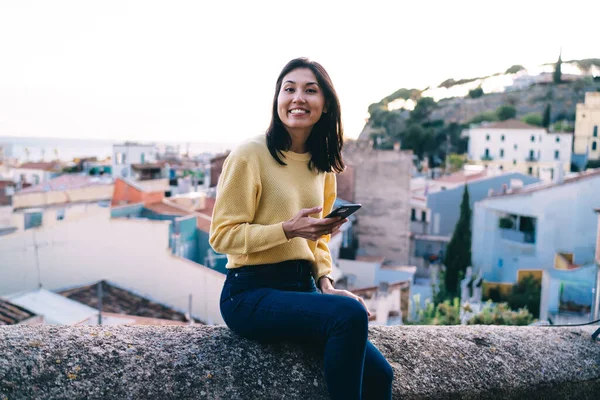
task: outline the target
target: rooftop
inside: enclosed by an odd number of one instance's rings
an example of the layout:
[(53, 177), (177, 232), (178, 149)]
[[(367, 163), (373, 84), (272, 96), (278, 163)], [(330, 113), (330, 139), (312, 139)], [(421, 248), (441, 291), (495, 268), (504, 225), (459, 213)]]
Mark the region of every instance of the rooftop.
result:
[(97, 310), (84, 304), (74, 301), (42, 288), (30, 291), (12, 294), (4, 297), (12, 303), (32, 311), (39, 315), (43, 315), (46, 323), (51, 324), (60, 324), (69, 325), (81, 323), (98, 314)]
[[(186, 316), (182, 313), (148, 299), (142, 296), (103, 280), (101, 281), (102, 287), (102, 310), (103, 312), (162, 319), (178, 321), (187, 321)], [(93, 284), (61, 291), (60, 294), (68, 298), (87, 305), (91, 307), (98, 307), (98, 301), (97, 282)]]
[(525, 129), (530, 130), (532, 129), (537, 130), (545, 130), (544, 128), (537, 126), (528, 124), (522, 121), (515, 119), (507, 119), (509, 120), (494, 122), (489, 124), (483, 125), (473, 128), (474, 129), (516, 129), (521, 130)]
[(10, 325), (17, 324), (30, 318), (37, 315), (29, 310), (25, 308), (2, 299), (0, 299), (0, 325)]
[(111, 177), (101, 178), (85, 175), (64, 174), (41, 184), (29, 187), (21, 190), (16, 194), (23, 194), (56, 191), (62, 191), (71, 190), (100, 185), (110, 185), (114, 183)]
[(25, 162), (16, 167), (18, 169), (31, 169), (49, 171), (55, 171), (60, 170), (60, 166), (61, 166), (60, 162)]
[(561, 182), (554, 182), (550, 183), (544, 182), (536, 183), (518, 188), (508, 189), (506, 193), (494, 193), (491, 198), (515, 195), (524, 195), (561, 186), (575, 183), (600, 176), (600, 168), (595, 169), (589, 169), (574, 176), (568, 177)]

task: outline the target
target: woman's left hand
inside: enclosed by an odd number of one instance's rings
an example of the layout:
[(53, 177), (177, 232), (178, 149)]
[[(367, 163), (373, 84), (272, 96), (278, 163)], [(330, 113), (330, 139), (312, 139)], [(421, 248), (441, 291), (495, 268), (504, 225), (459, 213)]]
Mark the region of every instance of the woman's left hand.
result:
[(359, 296), (356, 295), (349, 291), (340, 289), (336, 289), (332, 287), (330, 288), (322, 288), (322, 293), (325, 294), (330, 294), (348, 297), (352, 298), (360, 302), (366, 310), (369, 317), (371, 316), (371, 314), (366, 304), (363, 299)]

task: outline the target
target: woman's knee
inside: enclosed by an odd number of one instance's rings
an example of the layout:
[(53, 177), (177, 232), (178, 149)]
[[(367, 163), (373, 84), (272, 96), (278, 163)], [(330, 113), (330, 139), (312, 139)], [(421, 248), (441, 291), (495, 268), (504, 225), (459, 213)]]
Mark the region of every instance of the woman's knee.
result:
[(368, 327), (368, 315), (366, 310), (362, 304), (356, 300), (348, 297), (342, 297), (340, 296), (338, 300), (338, 304), (335, 310), (336, 312), (335, 318), (338, 326), (351, 327), (355, 329), (360, 329), (365, 331), (366, 334)]

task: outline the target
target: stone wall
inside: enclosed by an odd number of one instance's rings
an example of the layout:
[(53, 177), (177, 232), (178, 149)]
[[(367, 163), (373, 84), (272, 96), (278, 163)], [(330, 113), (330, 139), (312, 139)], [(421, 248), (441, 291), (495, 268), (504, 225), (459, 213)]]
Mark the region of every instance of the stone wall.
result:
[[(327, 399), (327, 393), (323, 377), (322, 356), (319, 349), (287, 344), (259, 344), (240, 338), (223, 326), (130, 327), (126, 326), (16, 326), (0, 327), (0, 399), (245, 399)], [(579, 399), (597, 399), (600, 392), (600, 341), (592, 341), (591, 334), (595, 326), (582, 329), (572, 328), (473, 326), (396, 326), (370, 328), (370, 338), (392, 365), (394, 372), (393, 397), (405, 399)]]
[(358, 236), (360, 248), (364, 250), (367, 255), (383, 256), (388, 260), (401, 264), (408, 263), (409, 250), (410, 184), (410, 173), (412, 165), (412, 151), (379, 150), (373, 149), (368, 142), (351, 142), (345, 145), (344, 160), (348, 165), (354, 167), (351, 171), (354, 177), (353, 189), (355, 202), (364, 205), (356, 215), (358, 220), (356, 232)]

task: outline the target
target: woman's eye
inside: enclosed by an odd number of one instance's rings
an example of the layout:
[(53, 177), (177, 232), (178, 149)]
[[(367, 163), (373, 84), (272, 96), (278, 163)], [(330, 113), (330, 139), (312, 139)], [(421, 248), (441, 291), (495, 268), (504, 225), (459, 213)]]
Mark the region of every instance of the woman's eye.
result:
[(293, 88), (289, 87), (287, 88), (285, 88), (284, 91), (287, 92), (291, 93), (295, 90)]
[(307, 92), (310, 93), (315, 93), (318, 92), (314, 89), (307, 89)]

